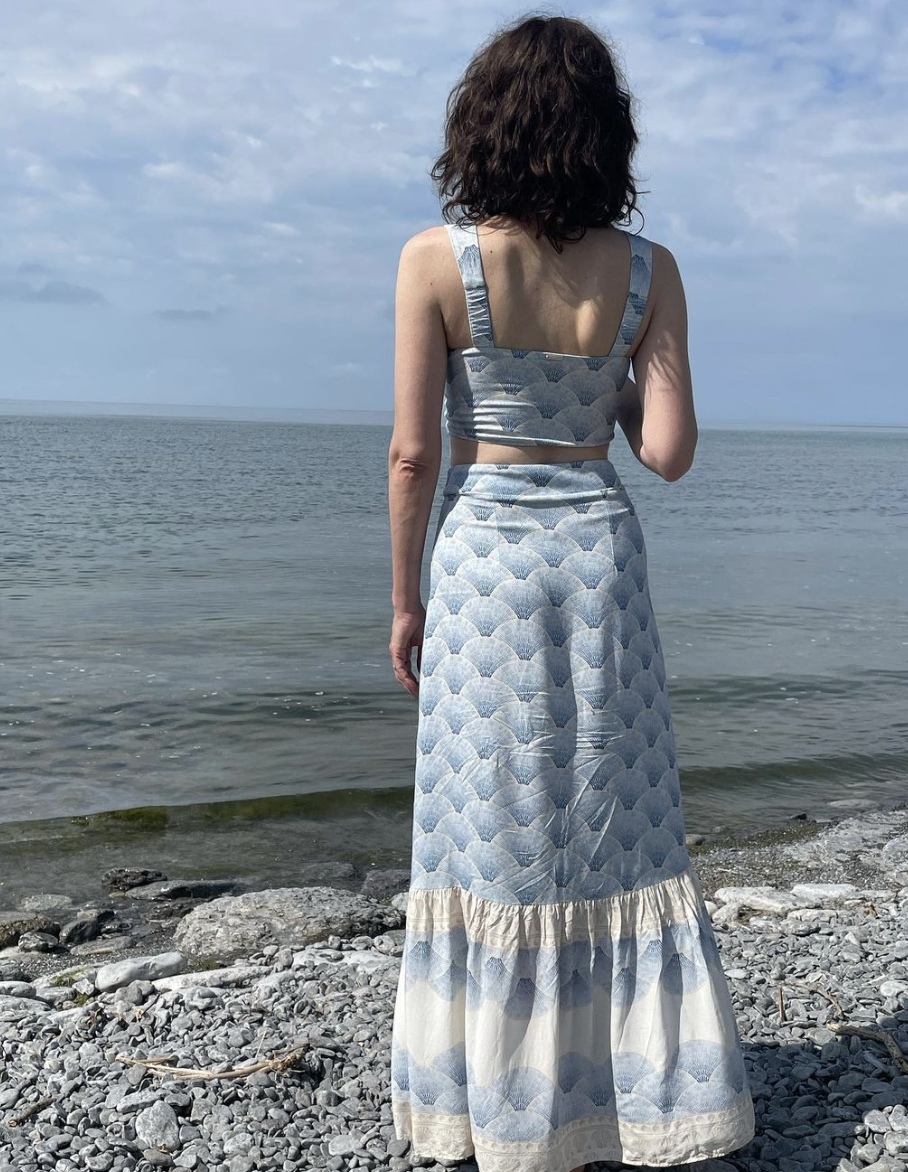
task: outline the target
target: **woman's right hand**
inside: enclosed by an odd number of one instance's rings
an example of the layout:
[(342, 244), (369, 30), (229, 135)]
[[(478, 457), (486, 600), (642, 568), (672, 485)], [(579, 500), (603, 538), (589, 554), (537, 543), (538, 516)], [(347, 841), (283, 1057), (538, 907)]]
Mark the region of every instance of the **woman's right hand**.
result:
[(412, 668), (412, 651), (415, 647), (417, 651), (416, 669), (420, 672), (426, 613), (424, 606), (420, 605), (416, 611), (395, 611), (393, 620), (389, 647), (394, 673), (398, 681), (414, 698), (418, 698), (419, 690), (419, 681)]

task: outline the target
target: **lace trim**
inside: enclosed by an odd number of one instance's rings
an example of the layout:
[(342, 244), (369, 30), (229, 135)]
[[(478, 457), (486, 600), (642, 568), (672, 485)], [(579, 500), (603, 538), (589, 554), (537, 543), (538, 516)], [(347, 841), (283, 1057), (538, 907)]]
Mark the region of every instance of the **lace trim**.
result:
[(392, 1098), (392, 1111), (397, 1139), (410, 1139), (413, 1155), (436, 1160), (465, 1160), (474, 1157), (481, 1172), (564, 1172), (589, 1162), (608, 1161), (657, 1166), (667, 1166), (727, 1155), (751, 1142), (755, 1134), (755, 1116), (752, 1098), (746, 1092), (738, 1106), (657, 1126), (620, 1121), (615, 1117), (578, 1120), (559, 1129), (548, 1141), (506, 1141), (487, 1139), (475, 1134), (467, 1116), (411, 1113), (407, 1100)]

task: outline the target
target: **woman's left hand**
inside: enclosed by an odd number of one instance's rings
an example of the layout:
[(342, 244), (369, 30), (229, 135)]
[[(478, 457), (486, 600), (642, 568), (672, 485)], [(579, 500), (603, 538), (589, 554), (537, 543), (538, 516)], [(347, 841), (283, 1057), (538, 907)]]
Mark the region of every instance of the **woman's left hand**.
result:
[(416, 611), (395, 612), (393, 620), (389, 648), (395, 676), (399, 682), (414, 698), (418, 698), (419, 690), (419, 682), (413, 671), (411, 660), (413, 647), (417, 650), (416, 670), (421, 672), (422, 649), (426, 614), (425, 607), (421, 605)]

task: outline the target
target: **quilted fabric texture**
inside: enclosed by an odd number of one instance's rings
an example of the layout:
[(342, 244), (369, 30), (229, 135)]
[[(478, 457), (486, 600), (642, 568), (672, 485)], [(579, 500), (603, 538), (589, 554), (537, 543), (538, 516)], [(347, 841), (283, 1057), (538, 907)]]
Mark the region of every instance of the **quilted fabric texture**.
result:
[(700, 885), (688, 855), (665, 669), (648, 586), (644, 539), (635, 509), (610, 460), (546, 464), (468, 464), (449, 468), (433, 547), (420, 685), (411, 889), (392, 1043), (392, 1104), (398, 1136), (411, 1138), (417, 1154), (446, 1159), (476, 1158), (481, 1172), (565, 1172), (586, 1161), (607, 1160), (664, 1165), (722, 1155), (753, 1138), (753, 1108), (730, 996)]
[(449, 350), (445, 394), (445, 421), (449, 435), (512, 445), (592, 446), (609, 442), (613, 437), (620, 397), (630, 369), (629, 353), (645, 311), (652, 273), (652, 247), (649, 239), (625, 232), (630, 248), (630, 280), (623, 317), (612, 350), (604, 356), (583, 356), (495, 346), (488, 297), (476, 227), (446, 224), (465, 290), (472, 346)]

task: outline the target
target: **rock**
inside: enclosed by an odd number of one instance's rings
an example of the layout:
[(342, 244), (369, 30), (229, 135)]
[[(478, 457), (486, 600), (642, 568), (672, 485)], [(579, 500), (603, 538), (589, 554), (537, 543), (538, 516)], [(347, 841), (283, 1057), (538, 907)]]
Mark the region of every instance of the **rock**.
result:
[(782, 891), (770, 886), (740, 886), (718, 888), (714, 893), (716, 899), (730, 905), (735, 905), (739, 908), (745, 908), (771, 912), (783, 912), (795, 908), (809, 906), (810, 901)]
[(173, 1108), (162, 1100), (158, 1100), (138, 1114), (135, 1119), (135, 1127), (137, 1140), (143, 1147), (171, 1152), (179, 1146), (179, 1125)]
[(38, 931), (29, 931), (20, 935), (17, 946), (21, 952), (47, 953), (55, 951), (61, 946), (57, 937), (48, 932)]
[(25, 974), (20, 961), (14, 958), (6, 957), (0, 957), (0, 980), (9, 981), (18, 981), (24, 979)]
[(361, 1136), (351, 1134), (347, 1135), (334, 1136), (328, 1140), (328, 1150), (331, 1155), (346, 1156), (352, 1156), (361, 1142)]
[(155, 989), (161, 991), (171, 991), (194, 987), (202, 987), (222, 988), (239, 986), (262, 978), (262, 970), (260, 966), (236, 964), (232, 966), (211, 970), (188, 972), (156, 979), (154, 983)]
[(401, 912), (361, 895), (326, 887), (306, 888), (281, 888), (219, 898), (195, 908), (182, 919), (176, 929), (175, 942), (188, 953), (197, 956), (239, 956), (260, 950), (268, 944), (300, 946), (326, 938), (330, 935), (374, 935), (401, 924)]
[(110, 891), (126, 891), (150, 883), (166, 879), (166, 875), (161, 871), (142, 868), (115, 868), (105, 872), (102, 877), (102, 883)]
[(860, 893), (856, 885), (848, 883), (801, 883), (793, 886), (791, 890), (793, 895), (806, 901), (812, 902), (815, 906), (837, 901), (843, 899), (858, 898)]
[(108, 908), (98, 908), (81, 911), (74, 919), (64, 924), (60, 930), (59, 937), (60, 943), (66, 945), (78, 944), (93, 940), (99, 936), (103, 925), (114, 919), (114, 911)]
[(202, 900), (224, 895), (237, 889), (240, 884), (239, 878), (227, 878), (229, 879), (177, 880), (168, 880), (150, 883), (130, 891), (132, 898), (144, 900), (162, 900), (197, 899)]
[(72, 907), (74, 901), (70, 896), (60, 893), (40, 893), (23, 897), (20, 902), (21, 909), (31, 912), (45, 912)]
[(114, 935), (91, 940), (71, 946), (70, 951), (73, 955), (80, 955), (95, 956), (121, 952), (133, 946), (135, 942), (133, 937), (129, 935)]
[(390, 901), (391, 906), (402, 913), (405, 917), (407, 911), (409, 894), (409, 890), (404, 890), (393, 896)]
[(0, 912), (0, 949), (16, 944), (22, 935), (28, 933), (48, 933), (56, 936), (60, 929), (60, 925), (43, 914), (30, 912), (23, 910)]
[(0, 994), (0, 1021), (9, 1021), (25, 1015), (44, 1013), (48, 1011), (49, 1007), (42, 999)]
[(342, 962), (365, 974), (370, 975), (378, 973), (388, 975), (392, 973), (396, 974), (399, 968), (399, 962), (396, 958), (374, 950), (354, 950), (341, 952)]
[(27, 981), (4, 981), (0, 982), (0, 995), (6, 996), (23, 997), (33, 997), (36, 995), (35, 986)]
[(386, 899), (408, 888), (412, 872), (408, 869), (387, 869), (385, 870), (376, 870), (369, 872), (363, 882), (360, 890), (363, 895), (376, 899)]
[(894, 838), (885, 843), (880, 852), (880, 861), (883, 866), (899, 869), (904, 868), (908, 859), (908, 836), (898, 838)]
[(182, 972), (186, 967), (186, 958), (181, 952), (173, 951), (156, 955), (131, 958), (105, 965), (98, 970), (95, 982), (97, 989), (101, 992), (111, 991), (137, 980), (153, 981), (174, 974)]

